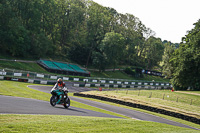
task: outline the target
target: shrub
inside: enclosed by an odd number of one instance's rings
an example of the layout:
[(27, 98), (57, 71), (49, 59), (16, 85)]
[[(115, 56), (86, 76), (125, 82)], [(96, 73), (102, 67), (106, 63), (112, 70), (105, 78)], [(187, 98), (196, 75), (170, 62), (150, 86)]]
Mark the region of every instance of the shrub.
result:
[(124, 72), (132, 76), (135, 76), (136, 74), (135, 70), (132, 70), (132, 69), (128, 67), (128, 68), (125, 69)]

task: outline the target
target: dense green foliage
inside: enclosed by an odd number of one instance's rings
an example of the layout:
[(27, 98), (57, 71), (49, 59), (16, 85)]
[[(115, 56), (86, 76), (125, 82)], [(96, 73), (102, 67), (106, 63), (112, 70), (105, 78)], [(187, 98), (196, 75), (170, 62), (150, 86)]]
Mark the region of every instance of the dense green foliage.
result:
[(171, 59), (176, 47), (174, 46), (176, 45), (169, 43), (171, 42), (168, 42), (163, 45), (165, 45), (164, 54), (162, 58), (162, 64), (161, 64), (163, 71), (162, 70), (163, 75), (167, 78), (171, 78), (172, 76), (172, 64), (170, 63), (170, 59)]
[(43, 57), (55, 57), (62, 56), (62, 57), (77, 63), (88, 66), (89, 65), (98, 66), (98, 69), (102, 70), (106, 67), (110, 67), (115, 68), (117, 64), (127, 64), (150, 69), (161, 61), (160, 54), (162, 55), (164, 47), (160, 39), (153, 37), (155, 33), (144, 25), (138, 18), (130, 14), (120, 14), (114, 9), (102, 6), (90, 0), (40, 0), (0, 0), (0, 34), (1, 38), (0, 43), (0, 51), (15, 57), (31, 57), (37, 59)]
[(179, 49), (176, 50), (172, 59), (173, 69), (173, 82), (174, 86), (179, 87), (185, 88), (190, 87), (191, 89), (200, 90), (200, 47), (200, 19), (198, 22), (194, 24), (196, 26), (185, 36), (187, 37), (183, 38), (183, 42), (180, 45)]
[(114, 8), (104, 7), (90, 0), (31, 0), (0, 0), (0, 37), (0, 53), (20, 58), (30, 58), (34, 59), (45, 58), (56, 58), (68, 60), (83, 65), (87, 68), (92, 65), (94, 67), (102, 71), (106, 68), (111, 68), (115, 69), (118, 65), (135, 66), (136, 68), (151, 69), (156, 66), (159, 66), (161, 61), (164, 75), (168, 78), (172, 78), (172, 84), (177, 88), (182, 89), (186, 89), (189, 87), (196, 90), (200, 89), (200, 71), (198, 66), (200, 65), (200, 57), (199, 53), (200, 35), (199, 29), (200, 22), (195, 23), (195, 28), (188, 32), (187, 36), (183, 38), (183, 42), (179, 45), (178, 43), (174, 44), (165, 40), (162, 42), (160, 38), (154, 37), (155, 33), (144, 25), (138, 18), (130, 14), (124, 14), (118, 13)]
[[(148, 132), (150, 131), (155, 132), (154, 127), (159, 127), (158, 132), (165, 127), (165, 131), (174, 131), (181, 132), (182, 130), (186, 132), (193, 131), (193, 130), (171, 126), (169, 125), (157, 123), (141, 121), (137, 121), (129, 119), (118, 119), (102, 118), (69, 116), (63, 117), (65, 116), (60, 116), (56, 115), (56, 116), (50, 115), (52, 116), (32, 115), (14, 115), (0, 114), (0, 131), (3, 132), (31, 132), (64, 132), (68, 131), (75, 132), (93, 132), (91, 131), (98, 132), (116, 132), (120, 131), (125, 132), (134, 132), (136, 129), (136, 132), (144, 132), (144, 130)], [(42, 100), (49, 101), (50, 94), (49, 94), (28, 88), (27, 86), (32, 84), (10, 81), (0, 81), (1, 88), (0, 89), (0, 95), (5, 95), (30, 98)], [(87, 105), (72, 101), (73, 108), (74, 107), (82, 108), (117, 116), (122, 117), (124, 116), (115, 113), (100, 109)], [(154, 114), (164, 118), (179, 122), (188, 125), (198, 128), (200, 126), (189, 122), (159, 114)], [(122, 106), (118, 104), (111, 104), (114, 105), (123, 107), (127, 108), (129, 107)], [(49, 128), (52, 122), (54, 127)], [(110, 128), (110, 124), (112, 124), (114, 128)], [(169, 129), (166, 129), (166, 126), (169, 126)], [(70, 96), (73, 95), (69, 92)], [(124, 118), (128, 118), (125, 115)], [(129, 128), (131, 124), (132, 128)], [(99, 130), (100, 127), (103, 130)], [(145, 129), (143, 128), (145, 124)], [(128, 125), (127, 127), (127, 123), (129, 123)], [(66, 125), (68, 125), (67, 127), (66, 129)], [(107, 122), (110, 121), (111, 123)], [(149, 113), (149, 112), (143, 111)]]
[(181, 89), (185, 90), (191, 88), (189, 89), (196, 90), (200, 90), (200, 67), (199, 69), (200, 63), (200, 20), (194, 24), (196, 26), (191, 30), (190, 30), (186, 36), (182, 38), (182, 41), (178, 49), (173, 48), (168, 45), (166, 48), (163, 60), (165, 61), (164, 67), (164, 71), (169, 72), (169, 73), (172, 78), (171, 82), (176, 89)]

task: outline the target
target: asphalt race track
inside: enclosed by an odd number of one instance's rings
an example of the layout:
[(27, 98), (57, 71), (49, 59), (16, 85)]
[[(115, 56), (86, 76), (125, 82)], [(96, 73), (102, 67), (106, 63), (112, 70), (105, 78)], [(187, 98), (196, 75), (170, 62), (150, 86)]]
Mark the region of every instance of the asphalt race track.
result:
[(88, 116), (103, 117), (116, 118), (120, 118), (118, 117), (106, 114), (93, 111), (79, 108), (74, 107), (70, 106), (70, 108), (66, 109), (61, 105), (57, 105), (54, 107), (51, 106), (49, 102), (45, 101), (38, 100), (32, 99), (15, 97), (7, 96), (0, 95), (0, 113), (5, 114), (39, 114), (60, 115), (64, 115), (83, 116)]
[[(88, 100), (80, 98), (74, 97), (70, 97), (70, 99), (78, 102), (82, 103), (99, 108), (103, 109), (120, 114), (130, 117), (134, 119), (149, 121), (157, 122), (177, 126), (188, 128), (195, 129), (195, 128), (189, 126), (176, 122), (165, 119), (160, 117), (145, 113), (128, 109), (123, 108), (106, 104), (98, 102)], [(73, 87), (70, 81), (69, 83), (68, 81), (67, 85), (69, 92), (77, 92), (93, 90), (95, 89), (80, 87)], [(43, 92), (50, 93), (52, 87), (50, 86), (37, 86), (33, 85), (35, 86), (29, 86), (30, 88), (38, 90)], [(70, 107), (71, 109), (71, 106)]]
[[(0, 95), (0, 113), (13, 114), (41, 114), (60, 115), (64, 115), (85, 116), (105, 117), (116, 118), (120, 118), (118, 117), (102, 113), (84, 109), (73, 107), (73, 105), (72, 105), (67, 109), (66, 109), (62, 106), (55, 105), (57, 106), (53, 107), (52, 107), (49, 102), (32, 99), (14, 97), (8, 96), (4, 96)], [(89, 105), (99, 108), (114, 112), (120, 114), (130, 117), (134, 119), (163, 123), (176, 126), (194, 129), (199, 130), (197, 129), (177, 122), (172, 121), (156, 116), (141, 112), (123, 108), (106, 104), (98, 102), (96, 102), (84, 99), (75, 97), (70, 97), (71, 100), (75, 101)], [(50, 91), (52, 87), (50, 86), (42, 86), (34, 85), (32, 86), (27, 86), (29, 87), (43, 92), (50, 93)], [(89, 88), (73, 87), (69, 82), (68, 85), (69, 92), (74, 92), (89, 91), (90, 89)]]

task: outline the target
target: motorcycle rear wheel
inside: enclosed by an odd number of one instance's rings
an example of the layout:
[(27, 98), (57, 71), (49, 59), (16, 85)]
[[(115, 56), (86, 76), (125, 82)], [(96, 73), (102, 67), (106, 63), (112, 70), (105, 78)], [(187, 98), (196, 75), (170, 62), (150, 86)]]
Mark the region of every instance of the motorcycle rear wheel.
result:
[(64, 101), (64, 107), (67, 108), (70, 106), (70, 99), (68, 98), (67, 97)]

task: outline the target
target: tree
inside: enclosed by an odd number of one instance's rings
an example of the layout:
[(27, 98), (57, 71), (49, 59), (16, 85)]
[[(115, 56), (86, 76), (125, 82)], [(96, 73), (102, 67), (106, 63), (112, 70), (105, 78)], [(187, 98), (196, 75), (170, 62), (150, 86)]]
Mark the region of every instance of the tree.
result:
[(146, 44), (146, 46), (144, 52), (146, 63), (146, 69), (151, 69), (155, 66), (158, 66), (159, 64), (162, 60), (162, 56), (164, 51), (164, 47), (162, 43), (161, 39), (157, 38), (151, 36), (151, 37), (147, 39)]
[(163, 75), (167, 78), (171, 78), (172, 76), (172, 68), (173, 70), (172, 66), (171, 61), (170, 63), (173, 54), (175, 50), (175, 45), (170, 43), (171, 42), (165, 41), (164, 45), (165, 47), (164, 51), (164, 55), (162, 57), (162, 71)]
[(145, 61), (148, 61), (148, 66), (152, 67), (155, 64), (153, 60), (153, 54), (150, 55), (154, 49), (154, 45), (147, 43), (148, 38), (154, 35), (154, 32), (150, 29), (145, 27), (139, 19), (133, 15), (129, 14), (120, 14), (114, 8), (104, 7), (90, 0), (44, 0), (40, 1), (36, 0), (0, 0), (0, 17), (2, 21), (0, 21), (0, 36), (2, 37), (0, 41), (0, 49), (1, 53), (5, 52), (13, 56), (26, 57), (34, 56), (33, 58), (49, 57), (50, 56), (61, 57), (80, 64), (86, 64), (86, 68), (90, 64), (96, 65), (99, 69), (103, 69), (109, 65), (115, 68), (117, 64), (127, 64), (145, 68)]
[(128, 63), (130, 65), (138, 65), (138, 60), (137, 51), (136, 47), (141, 43), (142, 39), (141, 35), (140, 26), (139, 27), (140, 20), (133, 15), (129, 14), (119, 14), (118, 17), (118, 21), (119, 21), (116, 26), (115, 31), (116, 32), (121, 34), (125, 39), (125, 43), (126, 47), (125, 50), (125, 54), (124, 63), (126, 64)]
[(87, 31), (88, 35), (87, 38), (89, 51), (90, 51), (87, 58), (86, 67), (87, 67), (90, 61), (91, 57), (93, 51), (97, 51), (98, 47), (101, 43), (106, 33), (110, 31), (110, 24), (112, 19), (111, 12), (106, 8), (92, 1), (89, 1), (88, 5), (87, 18)]
[(107, 65), (108, 67), (108, 63), (107, 56), (104, 54), (106, 53), (99, 52), (101, 51), (97, 52), (94, 51), (92, 54), (93, 65), (97, 68), (98, 68), (100, 72), (104, 71), (106, 67)]
[(198, 20), (198, 22), (193, 25), (195, 25), (194, 29), (193, 29), (182, 39), (182, 43), (180, 45), (178, 49), (176, 49), (171, 60), (172, 60), (173, 70), (173, 77), (171, 81), (175, 88), (178, 89), (186, 89), (189, 87), (195, 90), (200, 90), (200, 67), (199, 69), (200, 63), (200, 20)]
[(125, 44), (125, 40), (123, 36), (121, 34), (113, 32), (109, 32), (108, 34), (107, 32), (100, 46), (100, 50), (106, 55), (108, 64), (109, 65), (113, 67), (113, 72), (116, 66), (120, 61), (120, 59), (121, 61), (124, 54), (125, 45), (123, 44)]

